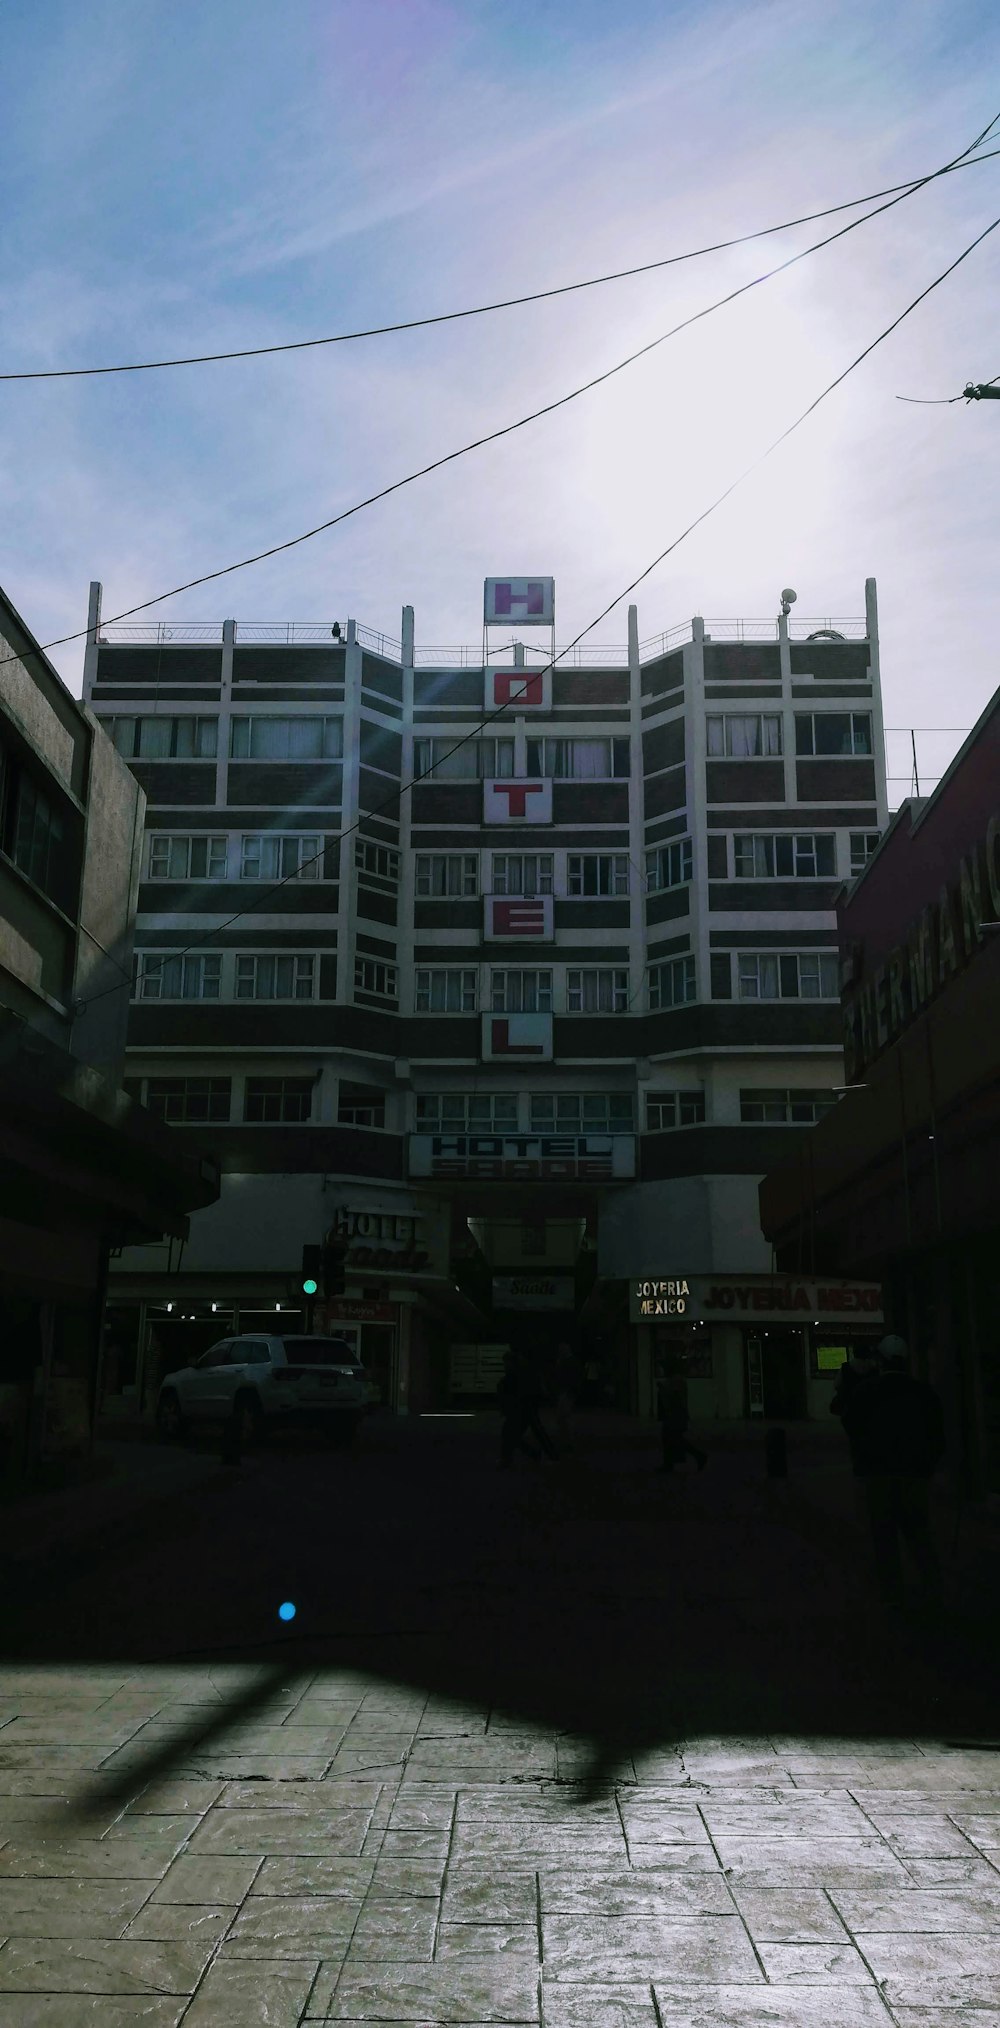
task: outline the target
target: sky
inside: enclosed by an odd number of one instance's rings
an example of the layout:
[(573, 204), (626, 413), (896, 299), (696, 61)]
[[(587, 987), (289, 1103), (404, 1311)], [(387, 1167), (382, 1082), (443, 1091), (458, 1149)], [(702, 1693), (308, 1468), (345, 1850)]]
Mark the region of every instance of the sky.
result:
[[(467, 306), (665, 257), (925, 174), (962, 151), (1000, 109), (1000, 12), (971, 0), (767, 0), (749, 5), (723, 0), (371, 0), (136, 0), (7, 0), (5, 138), (0, 165), (0, 371), (86, 365), (276, 343)], [(606, 287), (436, 328), (271, 358), (95, 380), (0, 384), (0, 583), (40, 642), (84, 628), (90, 579), (104, 582), (104, 617), (300, 532), (445, 452), (539, 407), (844, 222), (837, 219)], [(944, 179), (714, 314), (563, 410), (430, 476), (300, 547), (153, 608), (150, 620), (357, 621), (398, 638), (402, 605), (414, 605), (417, 644), (479, 644), (485, 575), (553, 574), (560, 641), (570, 640), (634, 579), (1000, 211), (1000, 158)], [(692, 617), (773, 618), (782, 586), (798, 590), (797, 616), (860, 618), (866, 577), (877, 579), (891, 808), (909, 791), (911, 725), (924, 790), (938, 777), (1000, 683), (999, 403), (909, 406), (895, 396), (945, 397), (1000, 373), (999, 229), (636, 592), (641, 640)], [(81, 694), (81, 643), (51, 651), (73, 694)], [(626, 600), (591, 638), (625, 643)]]

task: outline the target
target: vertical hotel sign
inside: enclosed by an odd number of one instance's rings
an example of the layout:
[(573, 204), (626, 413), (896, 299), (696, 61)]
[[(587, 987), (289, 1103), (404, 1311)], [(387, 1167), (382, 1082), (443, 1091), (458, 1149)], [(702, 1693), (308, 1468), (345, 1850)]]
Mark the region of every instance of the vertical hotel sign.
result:
[(554, 577), (534, 577), (530, 578), (485, 579), (484, 588), (484, 622), (487, 627), (508, 624), (552, 627), (554, 623)]
[(551, 894), (531, 898), (488, 895), (484, 897), (484, 936), (486, 941), (551, 942), (554, 934), (554, 903)]
[(485, 674), (484, 707), (489, 714), (508, 710), (513, 714), (518, 712), (547, 711), (551, 710), (551, 664), (541, 669), (487, 667)]
[(492, 1012), (482, 1014), (482, 1060), (487, 1061), (513, 1060), (524, 1063), (552, 1061), (553, 1053), (553, 1016), (549, 1013), (515, 1013), (505, 1014)]
[(484, 781), (483, 822), (488, 825), (519, 825), (550, 824), (552, 820), (552, 779), (521, 780), (492, 778)]

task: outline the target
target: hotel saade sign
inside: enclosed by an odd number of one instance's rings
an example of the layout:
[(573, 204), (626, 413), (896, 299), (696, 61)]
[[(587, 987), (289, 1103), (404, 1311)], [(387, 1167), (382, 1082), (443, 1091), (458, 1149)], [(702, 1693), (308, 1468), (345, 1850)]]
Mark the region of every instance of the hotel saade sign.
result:
[(550, 824), (552, 820), (552, 779), (485, 779), (483, 785), (483, 822), (487, 825), (523, 825)]
[(508, 1135), (411, 1135), (409, 1139), (409, 1173), (411, 1178), (456, 1179), (520, 1182), (607, 1182), (631, 1179), (635, 1173), (635, 1140), (633, 1136), (560, 1134), (544, 1135), (512, 1133)]
[(551, 707), (551, 666), (538, 669), (488, 667), (485, 672), (484, 704), (488, 713), (510, 710), (511, 714), (541, 710), (548, 711)]
[(551, 894), (529, 898), (488, 895), (484, 897), (484, 936), (486, 941), (552, 941), (554, 934), (554, 903)]
[(554, 577), (522, 578), (489, 579), (484, 580), (484, 622), (486, 626), (510, 624), (517, 626), (554, 626)]

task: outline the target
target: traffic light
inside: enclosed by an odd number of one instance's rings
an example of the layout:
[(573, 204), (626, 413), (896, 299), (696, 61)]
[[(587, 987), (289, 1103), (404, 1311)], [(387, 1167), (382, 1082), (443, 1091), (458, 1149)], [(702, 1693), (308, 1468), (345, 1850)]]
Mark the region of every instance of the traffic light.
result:
[(343, 1295), (346, 1286), (345, 1263), (348, 1247), (345, 1240), (328, 1239), (322, 1251), (324, 1288), (327, 1299)]
[(310, 1299), (315, 1298), (320, 1290), (322, 1276), (323, 1248), (316, 1244), (304, 1244), (302, 1250), (302, 1264), (299, 1288), (301, 1294)]

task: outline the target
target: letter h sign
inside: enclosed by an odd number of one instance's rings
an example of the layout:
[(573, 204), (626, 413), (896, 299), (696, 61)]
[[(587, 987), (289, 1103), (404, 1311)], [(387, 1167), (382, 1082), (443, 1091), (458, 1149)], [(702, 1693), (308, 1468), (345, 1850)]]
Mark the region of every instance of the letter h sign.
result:
[(517, 625), (554, 625), (554, 578), (548, 577), (535, 579), (517, 578), (504, 580), (486, 579), (484, 587), (484, 622), (488, 626), (511, 622)]

